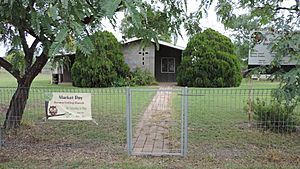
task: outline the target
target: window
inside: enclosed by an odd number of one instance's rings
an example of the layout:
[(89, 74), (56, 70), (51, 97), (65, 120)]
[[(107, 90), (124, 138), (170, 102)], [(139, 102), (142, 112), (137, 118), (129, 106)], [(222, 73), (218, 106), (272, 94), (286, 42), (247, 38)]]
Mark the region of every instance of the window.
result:
[(175, 73), (175, 58), (171, 57), (164, 57), (162, 58), (161, 59), (161, 72), (164, 73)]

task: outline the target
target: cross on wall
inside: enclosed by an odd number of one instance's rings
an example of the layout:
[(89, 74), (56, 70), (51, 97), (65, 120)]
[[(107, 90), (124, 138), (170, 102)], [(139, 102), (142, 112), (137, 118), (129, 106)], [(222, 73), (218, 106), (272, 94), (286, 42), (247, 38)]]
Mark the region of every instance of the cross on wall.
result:
[(148, 55), (148, 53), (150, 52), (146, 51), (145, 50), (143, 47), (142, 51), (139, 51), (139, 55), (142, 55), (142, 65), (145, 65), (145, 61), (144, 63), (145, 57), (143, 56)]

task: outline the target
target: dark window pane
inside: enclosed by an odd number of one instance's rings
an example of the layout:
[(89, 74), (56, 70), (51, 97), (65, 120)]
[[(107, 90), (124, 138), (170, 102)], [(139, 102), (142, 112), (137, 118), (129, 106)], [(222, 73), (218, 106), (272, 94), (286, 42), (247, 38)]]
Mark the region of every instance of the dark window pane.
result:
[(168, 72), (175, 72), (175, 67), (174, 58), (170, 58), (168, 61)]
[(162, 72), (167, 72), (168, 70), (168, 60), (165, 58), (163, 58), (162, 61)]

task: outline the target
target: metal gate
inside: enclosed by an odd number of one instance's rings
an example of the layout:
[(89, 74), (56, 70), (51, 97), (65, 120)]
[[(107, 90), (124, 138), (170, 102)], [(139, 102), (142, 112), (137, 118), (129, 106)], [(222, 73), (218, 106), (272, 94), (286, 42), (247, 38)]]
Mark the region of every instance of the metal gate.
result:
[(187, 152), (188, 124), (188, 106), (187, 88), (174, 89), (170, 87), (161, 87), (158, 89), (137, 89), (127, 88), (126, 96), (127, 104), (126, 108), (127, 114), (127, 149), (129, 155), (174, 155), (185, 156)]

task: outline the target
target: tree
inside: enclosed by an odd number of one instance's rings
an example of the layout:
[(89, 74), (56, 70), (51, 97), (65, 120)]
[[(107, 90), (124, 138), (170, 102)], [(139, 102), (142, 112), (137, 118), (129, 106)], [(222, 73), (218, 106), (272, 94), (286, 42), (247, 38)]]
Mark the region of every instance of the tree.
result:
[(206, 30), (193, 36), (189, 41), (187, 47), (183, 53), (183, 59), (177, 71), (177, 80), (178, 84), (183, 86), (204, 87), (224, 87), (239, 86), (241, 82), (242, 77), (241, 76), (239, 63), (234, 53), (234, 46), (230, 39), (223, 35), (218, 32), (211, 29), (206, 29)]
[[(101, 23), (104, 18), (110, 19), (111, 23), (115, 24), (115, 14), (119, 11), (123, 11), (132, 18), (134, 28), (138, 30), (142, 30), (142, 19), (140, 13), (145, 14), (143, 2), (136, 0), (74, 0), (70, 1), (66, 0), (12, 0), (14, 1), (0, 0), (0, 41), (5, 43), (5, 45), (15, 49), (24, 51), (25, 69), (25, 73), (21, 74), (19, 70), (14, 69), (14, 66), (4, 58), (0, 58), (0, 66), (7, 70), (17, 80), (18, 86), (12, 98), (6, 115), (6, 119), (4, 123), (4, 128), (15, 128), (20, 126), (25, 107), (28, 99), (30, 87), (32, 82), (48, 61), (52, 57), (59, 52), (67, 50), (69, 42), (75, 40), (76, 48), (85, 54), (90, 54), (93, 49), (93, 45), (91, 41), (87, 36), (93, 32), (101, 29)], [(164, 4), (164, 9), (168, 12), (167, 16), (173, 18), (181, 14), (185, 2), (178, 0), (153, 0)], [(156, 34), (145, 34), (144, 36), (149, 39), (157, 39)], [(178, 33), (174, 30), (178, 27), (179, 22), (173, 22), (171, 31)], [(29, 45), (28, 40), (33, 38), (33, 43)]]
[(72, 81), (74, 86), (81, 87), (115, 87), (122, 86), (126, 85), (130, 75), (130, 70), (127, 64), (125, 64), (124, 57), (121, 50), (121, 45), (112, 33), (106, 31), (102, 32), (96, 32), (90, 37), (96, 49), (92, 51), (86, 59), (85, 55), (81, 52), (77, 52), (76, 55), (75, 61), (72, 67)]
[[(219, 17), (219, 19), (226, 27), (231, 29), (237, 32), (235, 35), (236, 39), (245, 41), (249, 41), (249, 32), (255, 29), (267, 29), (281, 33), (278, 42), (272, 46), (272, 50), (277, 53), (277, 61), (286, 54), (286, 53), (290, 48), (290, 44), (299, 44), (300, 34), (295, 32), (299, 32), (300, 28), (300, 0), (267, 0), (263, 1), (257, 0), (245, 0), (236, 2), (232, 0), (226, 1), (218, 0), (218, 4), (216, 8), (216, 11)], [(294, 59), (299, 59), (300, 50), (298, 49), (290, 53), (296, 58)], [(241, 10), (244, 9), (244, 14), (240, 14), (236, 12)], [(273, 63), (277, 66), (281, 65), (278, 63)], [(201, 6), (202, 9), (206, 6)], [(249, 46), (251, 47), (251, 43)]]
[(146, 34), (156, 34), (158, 35), (158, 39), (161, 40), (168, 42), (172, 42), (171, 37), (171, 28), (169, 24), (171, 23), (171, 19), (168, 15), (166, 11), (162, 11), (156, 10), (148, 4), (145, 4), (145, 12), (147, 17), (142, 17), (143, 14), (140, 14), (142, 19), (142, 21), (141, 21), (143, 29), (138, 30), (138, 31), (134, 28), (133, 19), (131, 16), (126, 16), (122, 21), (120, 30), (125, 37), (126, 38), (131, 38), (138, 37), (136, 38), (142, 37)]
[[(280, 59), (288, 53), (291, 57), (299, 62), (300, 60), (300, 22), (300, 0), (267, 0), (263, 1), (257, 0), (250, 0), (238, 1), (238, 3), (232, 3), (232, 1), (226, 1), (218, 0), (217, 13), (222, 23), (228, 28), (246, 32), (255, 29), (267, 29), (279, 32), (279, 36), (278, 41), (270, 46), (276, 54), (275, 58), (270, 68), (275, 67), (280, 67)], [(281, 93), (276, 97), (281, 98), (285, 98), (285, 103), (290, 103), (299, 98), (298, 85), (298, 74), (300, 70), (298, 66), (293, 70), (286, 74), (279, 76), (281, 80), (281, 86), (277, 93)], [(247, 9), (248, 12), (242, 15), (238, 15), (236, 10)], [(241, 36), (244, 39), (248, 39), (249, 34)], [(295, 47), (291, 49), (291, 45)]]
[[(300, 0), (266, 0), (262, 1), (258, 0), (246, 0), (234, 2), (233, 0), (223, 1), (225, 0), (218, 0), (218, 4), (216, 8), (217, 13), (221, 22), (224, 23), (225, 27), (241, 32), (246, 32), (255, 29), (267, 29), (278, 32), (279, 37), (276, 43), (270, 45), (271, 50), (277, 54), (268, 69), (274, 67), (279, 68), (281, 67), (280, 62), (281, 58), (289, 54), (292, 60), (296, 60), (298, 63), (294, 69), (289, 72), (282, 74), (276, 74), (281, 83), (278, 89), (273, 95), (275, 99), (279, 104), (283, 104), (286, 108), (292, 107), (296, 107), (300, 100), (299, 84), (300, 80), (299, 74), (300, 70), (299, 64), (300, 60)], [(237, 11), (242, 9), (247, 12), (239, 16)], [(241, 36), (241, 39), (248, 39), (248, 34)], [(286, 125), (290, 125), (290, 123), (285, 123)], [(201, 8), (205, 8), (204, 4)], [(288, 111), (292, 114), (292, 110)], [(282, 111), (281, 118), (284, 113)], [(271, 108), (274, 105), (270, 105)], [(209, 1), (211, 4), (212, 0)], [(264, 67), (260, 69), (265, 69)]]

